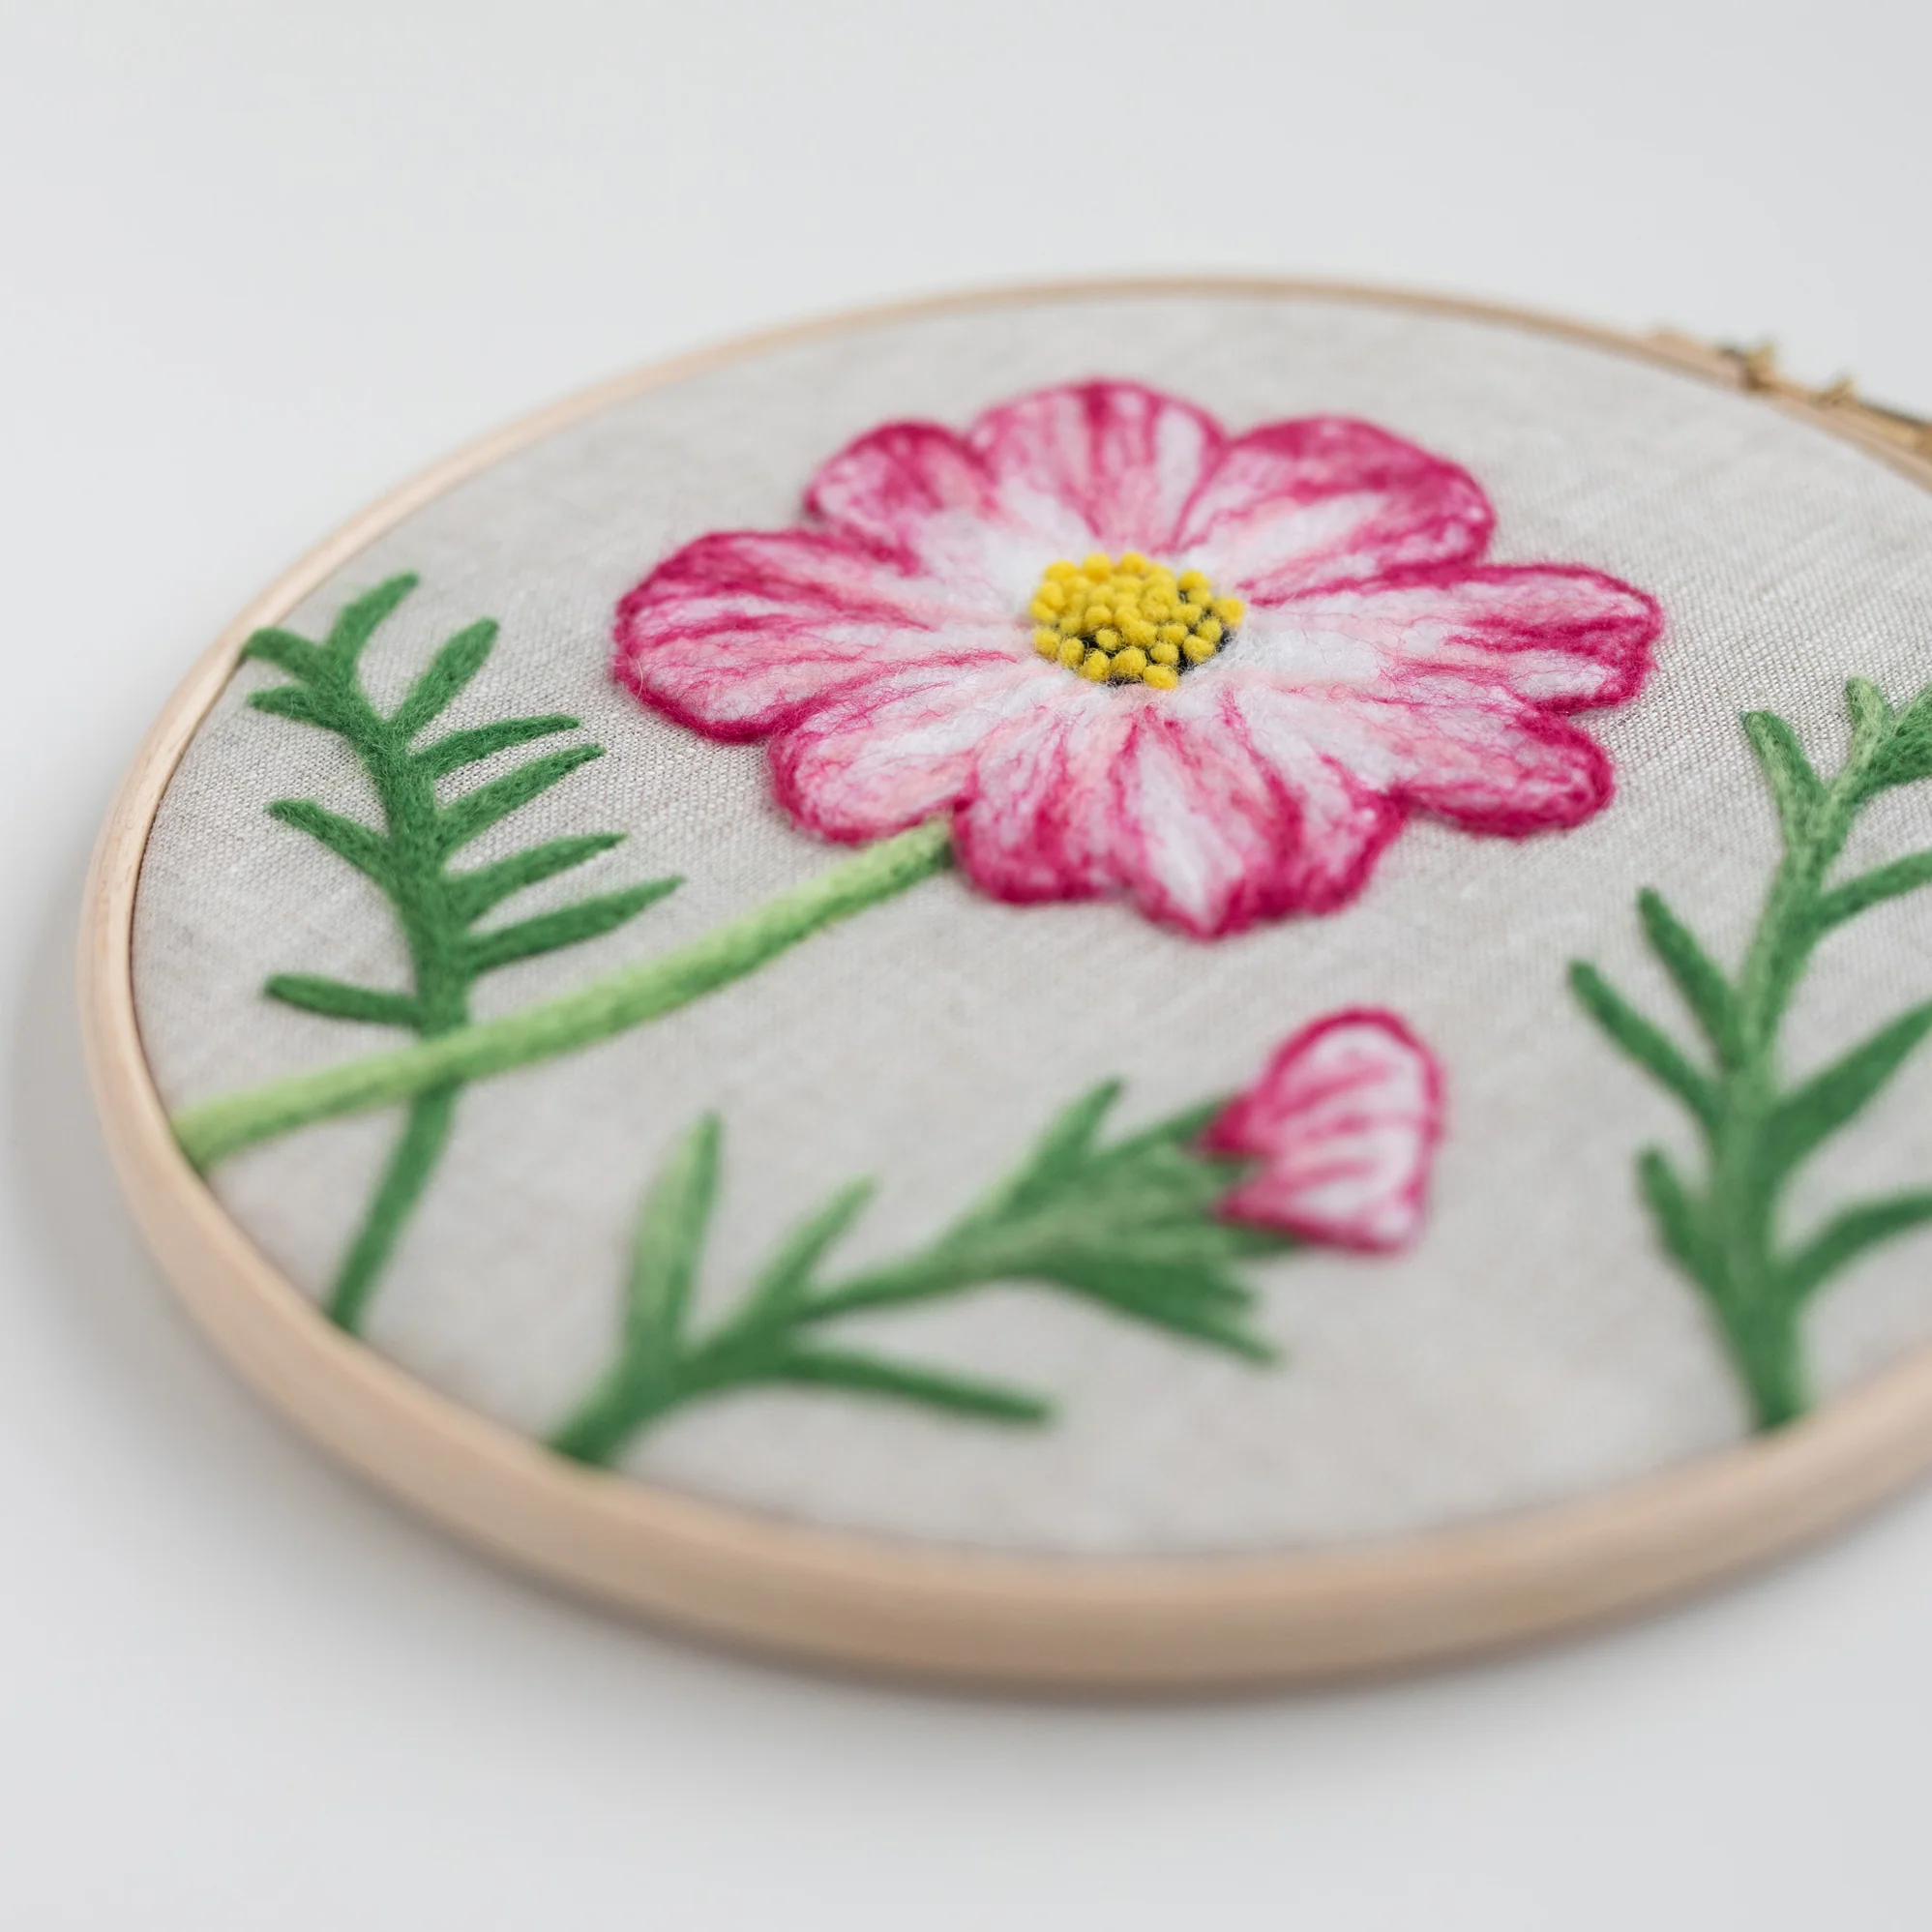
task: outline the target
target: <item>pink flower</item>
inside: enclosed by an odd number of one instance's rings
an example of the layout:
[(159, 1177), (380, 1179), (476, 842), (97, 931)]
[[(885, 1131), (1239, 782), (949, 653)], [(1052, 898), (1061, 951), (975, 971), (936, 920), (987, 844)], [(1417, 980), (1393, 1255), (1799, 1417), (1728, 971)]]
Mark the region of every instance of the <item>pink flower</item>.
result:
[[(803, 528), (711, 533), (676, 551), (625, 598), (617, 610), (615, 674), (650, 706), (718, 740), (767, 739), (777, 797), (798, 823), (829, 839), (866, 842), (950, 810), (958, 859), (979, 888), (1013, 903), (1127, 894), (1146, 915), (1207, 938), (1291, 912), (1331, 912), (1361, 892), (1379, 853), (1416, 809), (1472, 831), (1515, 836), (1587, 819), (1612, 795), (1608, 758), (1564, 714), (1628, 700), (1643, 683), (1661, 614), (1646, 593), (1576, 564), (1483, 565), (1494, 513), (1465, 470), (1366, 423), (1328, 416), (1274, 422), (1233, 436), (1194, 404), (1131, 382), (1048, 388), (986, 412), (963, 435), (934, 423), (888, 423), (831, 458), (810, 484)], [(1129, 595), (1062, 569), (1059, 585), (1119, 600), (1142, 645), (1088, 623), (1057, 659), (1050, 565), (1089, 552), (1156, 574)], [(1179, 654), (1131, 596), (1201, 623)]]
[(1355, 1009), (1332, 1014), (1300, 1030), (1279, 1049), (1259, 1080), (1219, 1114), (1202, 1138), (1205, 1151), (1256, 1159), (1261, 1165), (1223, 1199), (1223, 1216), (1293, 1234), (1312, 1242), (1369, 1251), (1395, 1251), (1411, 1244), (1423, 1223), (1430, 1168), (1442, 1130), (1442, 1077), (1434, 1056), (1398, 1018), (1384, 1010)]

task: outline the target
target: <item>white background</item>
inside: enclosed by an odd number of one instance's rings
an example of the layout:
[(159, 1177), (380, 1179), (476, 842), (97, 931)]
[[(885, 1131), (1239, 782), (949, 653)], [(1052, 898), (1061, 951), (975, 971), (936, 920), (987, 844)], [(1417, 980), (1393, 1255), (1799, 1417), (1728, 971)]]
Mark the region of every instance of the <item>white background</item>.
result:
[(833, 1682), (705, 1653), (555, 1600), (448, 1547), (325, 1467), (233, 1384), (168, 1302), (119, 1210), (80, 1084), (69, 977), (80, 871), (119, 766), (191, 658), (253, 590), (346, 514), (431, 457), (509, 415), (641, 359), (805, 312), (963, 283), (1121, 269), (1256, 269), (1394, 281), (1731, 338), (1775, 332), (1798, 369), (1932, 405), (1923, 195), (1932, 181), (1932, 15), (1920, 5), (135, 5), (25, 9), (0, 9), (0, 652), (9, 1135), (0, 1273), (0, 1923), (26, 1928), (812, 1928), (1283, 1927), (1586, 1932), (1924, 1926), (1925, 1741), (1932, 1733), (1932, 1496), (1921, 1496), (1796, 1566), (1648, 1626), (1502, 1666), (1327, 1696), (1132, 1709), (970, 1702)]

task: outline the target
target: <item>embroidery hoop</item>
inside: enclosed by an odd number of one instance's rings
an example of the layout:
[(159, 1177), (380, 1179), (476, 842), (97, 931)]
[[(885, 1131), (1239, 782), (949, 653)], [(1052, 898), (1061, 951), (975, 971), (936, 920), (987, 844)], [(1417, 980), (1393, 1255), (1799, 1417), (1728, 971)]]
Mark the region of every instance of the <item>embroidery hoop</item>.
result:
[(996, 290), (851, 312), (652, 365), (537, 412), (460, 450), (356, 517), (272, 584), (216, 640), (171, 698), (141, 747), (105, 822), (89, 876), (79, 952), (80, 1004), (90, 1071), (116, 1167), (146, 1239), (189, 1311), (253, 1386), (331, 1454), (470, 1544), (607, 1603), (727, 1642), (869, 1672), (1056, 1689), (1199, 1688), (1331, 1679), (1500, 1650), (1610, 1620), (1697, 1590), (1824, 1534), (1932, 1469), (1932, 1350), (1920, 1351), (1794, 1426), (1646, 1480), (1504, 1520), (1311, 1555), (1151, 1560), (969, 1554), (796, 1526), (570, 1464), (428, 1387), (336, 1328), (255, 1248), (179, 1152), (141, 1047), (133, 988), (133, 918), (140, 868), (158, 807), (182, 755), (256, 628), (274, 622), (376, 537), (452, 488), (561, 428), (645, 390), (789, 345), (876, 322), (1086, 296), (1185, 293), (1347, 300), (1526, 328), (1762, 396), (1932, 489), (1932, 440), (1914, 419), (1856, 401), (1846, 384), (1812, 393), (1779, 376), (1764, 351), (1715, 350), (1668, 333), (1649, 340), (1501, 307), (1382, 289), (1271, 279), (1155, 279)]

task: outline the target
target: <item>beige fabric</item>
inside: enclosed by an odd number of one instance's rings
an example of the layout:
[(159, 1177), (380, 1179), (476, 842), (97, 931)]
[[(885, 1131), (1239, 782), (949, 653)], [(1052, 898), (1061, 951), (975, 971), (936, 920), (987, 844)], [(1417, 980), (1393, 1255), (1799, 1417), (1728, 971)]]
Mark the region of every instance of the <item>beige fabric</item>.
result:
[[(689, 937), (829, 861), (774, 812), (758, 749), (717, 747), (646, 716), (605, 678), (610, 606), (668, 549), (708, 528), (788, 521), (812, 467), (853, 433), (896, 414), (952, 420), (1037, 383), (1105, 372), (1144, 378), (1199, 400), (1234, 426), (1317, 410), (1361, 414), (1471, 466), (1499, 507), (1498, 558), (1589, 562), (1653, 590), (1670, 614), (1660, 669), (1639, 703), (1588, 721), (1618, 761), (1620, 798), (1586, 828), (1519, 845), (1415, 824), (1352, 909), (1204, 948), (1110, 906), (1007, 909), (943, 878), (800, 948), (756, 977), (652, 1028), (467, 1093), (449, 1156), (374, 1306), (372, 1342), (431, 1384), (524, 1430), (552, 1424), (609, 1355), (627, 1225), (666, 1144), (707, 1107), (728, 1120), (726, 1202), (709, 1258), (707, 1298), (728, 1301), (782, 1228), (858, 1174), (882, 1185), (847, 1254), (854, 1262), (932, 1232), (1084, 1085), (1117, 1072), (1139, 1117), (1238, 1085), (1292, 1027), (1339, 1004), (1386, 1002), (1410, 1017), (1446, 1064), (1451, 1114), (1425, 1240), (1394, 1263), (1308, 1255), (1266, 1269), (1263, 1325), (1289, 1352), (1271, 1373), (1189, 1349), (1041, 1292), (1009, 1290), (869, 1324), (878, 1347), (1054, 1393), (1063, 1419), (1048, 1433), (1007, 1433), (829, 1395), (756, 1393), (672, 1417), (628, 1462), (654, 1481), (821, 1523), (1009, 1549), (1144, 1553), (1277, 1549), (1392, 1534), (1532, 1505), (1664, 1468), (1737, 1439), (1741, 1406), (1690, 1290), (1657, 1256), (1633, 1191), (1632, 1154), (1649, 1140), (1688, 1147), (1679, 1115), (1606, 1047), (1564, 991), (1566, 960), (1590, 955), (1658, 1014), (1674, 1009), (1636, 935), (1635, 890), (1659, 885), (1728, 961), (1739, 951), (1776, 849), (1769, 811), (1736, 721), (1747, 705), (1783, 710), (1828, 765), (1843, 749), (1837, 688), (1855, 670), (1902, 695), (1932, 674), (1932, 497), (1856, 452), (1766, 407), (1631, 360), (1506, 327), (1333, 301), (1157, 297), (1072, 302), (895, 323), (782, 351), (640, 397), (528, 450), (411, 517), (292, 616), (313, 636), (344, 597), (403, 567), (425, 579), (371, 654), (372, 676), (393, 693), (439, 639), (481, 613), (501, 619), (504, 639), (458, 723), (526, 709), (574, 709), (609, 754), (498, 832), (479, 856), (565, 831), (624, 828), (628, 844), (527, 905), (677, 870), (687, 886), (620, 935), (486, 980), (478, 1008), (499, 1013)], [(141, 1025), (171, 1106), (380, 1045), (390, 1037), (281, 1009), (258, 995), (276, 969), (399, 983), (403, 966), (386, 916), (348, 870), (261, 815), (276, 795), (366, 810), (361, 787), (331, 738), (246, 711), (243, 695), (275, 675), (248, 668), (212, 712), (163, 803), (141, 881), (135, 961)], [(327, 1281), (394, 1128), (379, 1117), (314, 1130), (228, 1163), (216, 1187), (262, 1248), (311, 1293)], [(1932, 894), (1874, 912), (1823, 949), (1791, 1029), (1797, 1064), (1815, 1062), (1932, 990)], [(1932, 1336), (1932, 1234), (1890, 1245), (1843, 1279), (1809, 1329), (1822, 1382), (1837, 1391)], [(1932, 1177), (1932, 1056), (1923, 1056), (1804, 1179), (1802, 1209)], [(1858, 847), (1884, 858), (1932, 843), (1932, 802), (1921, 788), (1870, 813)], [(1157, 981), (1173, 988), (1157, 1017), (1124, 991)]]

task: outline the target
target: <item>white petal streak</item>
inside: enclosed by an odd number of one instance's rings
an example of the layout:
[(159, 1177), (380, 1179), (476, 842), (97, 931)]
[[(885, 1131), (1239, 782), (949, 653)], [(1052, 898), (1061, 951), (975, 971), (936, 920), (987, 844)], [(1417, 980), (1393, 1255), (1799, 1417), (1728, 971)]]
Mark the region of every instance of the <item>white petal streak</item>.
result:
[(904, 828), (953, 805), (967, 790), (980, 748), (1010, 723), (1053, 701), (1067, 675), (1056, 667), (1016, 660), (950, 667), (926, 664), (902, 668), (836, 692), (772, 740), (769, 755), (778, 797), (796, 818), (822, 836), (847, 841), (872, 838)]

